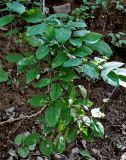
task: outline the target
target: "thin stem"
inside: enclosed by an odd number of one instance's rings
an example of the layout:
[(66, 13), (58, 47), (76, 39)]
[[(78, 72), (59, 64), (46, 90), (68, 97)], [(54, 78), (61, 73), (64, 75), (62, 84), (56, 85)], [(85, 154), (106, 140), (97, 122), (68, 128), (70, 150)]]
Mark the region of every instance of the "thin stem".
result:
[(40, 7), (43, 14), (45, 15), (45, 0), (40, 0)]
[(45, 0), (43, 0), (43, 13), (45, 16)]
[(4, 125), (10, 123), (17, 122), (15, 121), (20, 121), (25, 119), (29, 119), (37, 116), (41, 114), (42, 112), (46, 107), (45, 105), (42, 109), (41, 107), (41, 111), (40, 109), (38, 112), (28, 116), (29, 115), (21, 117), (19, 119), (19, 117), (15, 119), (13, 118), (11, 118), (5, 121), (1, 122), (0, 121), (0, 125)]

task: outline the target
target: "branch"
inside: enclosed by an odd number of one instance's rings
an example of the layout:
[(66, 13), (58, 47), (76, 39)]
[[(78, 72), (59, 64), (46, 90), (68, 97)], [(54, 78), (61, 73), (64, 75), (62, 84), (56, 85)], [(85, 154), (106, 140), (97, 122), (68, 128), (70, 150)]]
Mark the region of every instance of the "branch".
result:
[(28, 116), (29, 115), (18, 118), (13, 119), (15, 118), (11, 118), (5, 121), (1, 122), (0, 121), (0, 125), (2, 125), (15, 122), (23, 120), (32, 118), (37, 116), (41, 114), (46, 107), (45, 105), (43, 108), (36, 113), (33, 114)]
[(43, 0), (43, 13), (45, 16), (45, 0)]
[(41, 10), (45, 16), (45, 0), (40, 0), (40, 6)]

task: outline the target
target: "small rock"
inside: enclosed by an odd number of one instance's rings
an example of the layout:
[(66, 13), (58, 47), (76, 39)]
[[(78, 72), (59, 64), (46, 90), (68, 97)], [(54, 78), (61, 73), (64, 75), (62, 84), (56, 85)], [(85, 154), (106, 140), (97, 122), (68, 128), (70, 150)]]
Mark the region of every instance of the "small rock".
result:
[(7, 160), (14, 160), (13, 157), (14, 156), (10, 156)]
[(54, 155), (56, 159), (61, 159), (61, 155), (57, 154)]
[(55, 13), (62, 13), (67, 14), (71, 12), (71, 4), (70, 3), (66, 3), (66, 4), (58, 6), (53, 6), (53, 9)]
[(86, 140), (82, 140), (82, 144), (84, 148), (88, 148), (86, 146)]
[(10, 113), (14, 111), (15, 109), (15, 107), (10, 107), (12, 108), (6, 109), (6, 112), (10, 112)]
[(0, 30), (5, 31), (9, 30), (8, 29), (4, 27), (0, 27)]
[(121, 157), (121, 159), (119, 160), (126, 160), (126, 151)]
[(41, 157), (37, 157), (37, 160), (43, 160), (43, 158)]
[(100, 151), (95, 149), (94, 147), (92, 150), (92, 151), (95, 155), (99, 157), (100, 155)]
[(94, 158), (89, 158), (91, 159), (87, 159), (90, 160), (97, 160)]
[(72, 149), (72, 154), (78, 154), (79, 153), (79, 149), (77, 147)]

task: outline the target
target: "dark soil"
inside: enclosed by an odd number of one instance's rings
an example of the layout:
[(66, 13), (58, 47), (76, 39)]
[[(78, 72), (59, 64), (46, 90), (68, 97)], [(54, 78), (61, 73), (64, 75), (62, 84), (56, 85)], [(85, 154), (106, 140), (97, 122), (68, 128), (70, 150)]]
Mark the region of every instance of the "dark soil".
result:
[[(92, 83), (93, 82), (88, 82), (82, 79), (81, 84), (85, 86), (88, 89), (89, 97), (94, 103), (95, 106), (101, 107), (106, 116), (102, 121), (105, 128), (105, 137), (102, 139), (95, 138), (91, 143), (87, 142), (86, 146), (89, 150), (94, 160), (120, 160), (121, 156), (126, 152), (126, 95), (126, 89), (121, 87), (115, 89), (115, 88), (100, 81)], [(25, 52), (33, 49), (23, 44), (15, 44), (14, 40), (11, 36), (7, 39), (1, 36), (0, 39), (0, 59), (4, 65), (4, 68), (10, 72), (10, 78), (13, 83), (12, 85), (8, 84), (0, 84), (0, 121), (4, 121), (10, 118), (10, 117), (14, 118), (19, 117), (23, 115), (28, 115), (32, 114), (37, 111), (33, 109), (27, 104), (27, 99), (39, 91), (30, 86), (25, 85), (25, 77), (22, 75), (16, 75), (16, 66), (11, 64), (7, 63), (4, 57), (6, 55), (10, 52)], [(14, 146), (13, 141), (15, 137), (18, 133), (22, 133), (33, 130), (38, 127), (38, 123), (32, 119), (22, 121), (0, 126), (0, 160), (9, 160), (8, 150)], [(99, 17), (98, 14), (95, 19), (91, 22), (89, 26), (91, 30), (96, 31), (102, 33), (106, 36), (109, 31), (117, 32), (121, 31), (126, 33), (126, 22), (125, 20), (126, 14), (111, 10), (102, 13)], [(73, 160), (77, 160), (84, 159), (80, 156), (76, 152), (73, 158), (74, 159), (70, 159), (72, 155), (73, 149), (82, 147), (83, 145), (82, 140), (77, 140), (75, 143), (68, 147), (69, 149), (63, 154), (59, 156), (59, 160), (67, 159)], [(112, 46), (115, 53), (112, 59), (117, 61), (126, 62), (126, 48), (116, 48)], [(40, 153), (37, 151), (29, 156), (28, 160), (35, 160)], [(108, 103), (104, 103), (105, 99), (109, 98), (110, 96), (110, 100)], [(58, 158), (54, 155), (51, 159), (57, 160)], [(109, 37), (104, 38), (110, 43)], [(16, 158), (20, 160), (22, 158)]]

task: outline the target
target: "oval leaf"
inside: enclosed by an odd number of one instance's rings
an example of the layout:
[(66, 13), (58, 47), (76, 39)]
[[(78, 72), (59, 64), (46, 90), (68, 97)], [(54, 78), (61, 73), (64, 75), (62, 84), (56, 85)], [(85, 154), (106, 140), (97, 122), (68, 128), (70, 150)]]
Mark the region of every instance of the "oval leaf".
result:
[(63, 136), (59, 135), (58, 134), (54, 142), (56, 152), (61, 153), (65, 150), (65, 140)]
[(0, 82), (4, 82), (8, 80), (8, 76), (7, 72), (3, 71), (5, 70), (0, 70)]
[(56, 40), (60, 43), (64, 43), (71, 37), (72, 31), (70, 29), (64, 28), (63, 28), (56, 29), (56, 33), (55, 31), (56, 35)]
[(99, 78), (99, 73), (96, 65), (95, 65), (91, 63), (88, 63), (86, 64), (82, 67), (85, 74), (93, 78), (97, 78), (95, 79)]
[(37, 66), (32, 69), (27, 71), (26, 75), (26, 79), (27, 83), (29, 83), (33, 81), (37, 76), (39, 74), (39, 70), (40, 70), (39, 66)]
[(70, 128), (66, 131), (65, 136), (65, 141), (66, 139), (67, 143), (71, 143), (72, 142), (76, 139), (77, 135), (77, 129), (75, 128)]
[(55, 127), (56, 123), (59, 121), (61, 109), (59, 105), (57, 103), (53, 103), (53, 104), (49, 106), (46, 110), (45, 114), (45, 118), (47, 122), (50, 127)]
[(63, 64), (65, 61), (67, 57), (65, 52), (63, 51), (59, 51), (56, 56), (53, 60), (52, 64), (52, 68), (56, 68), (62, 65), (63, 65)]
[(78, 66), (82, 64), (82, 60), (78, 58), (73, 58), (68, 60), (62, 65), (65, 67), (71, 67)]
[(93, 51), (88, 47), (84, 45), (82, 46), (81, 47), (76, 49), (74, 53), (75, 56), (80, 57), (85, 57), (89, 55), (91, 55), (91, 54)]
[(37, 51), (36, 54), (36, 58), (39, 60), (43, 59), (43, 58), (49, 54), (49, 50), (48, 46), (40, 46)]
[(91, 43), (96, 43), (101, 39), (102, 35), (98, 33), (92, 32), (88, 33), (81, 39), (85, 42), (89, 43), (93, 44)]
[(42, 78), (44, 79), (41, 79), (33, 86), (39, 88), (45, 87), (49, 85), (50, 85), (51, 81), (51, 80), (47, 78)]
[(44, 105), (46, 103), (47, 103), (49, 97), (45, 94), (40, 94), (42, 93), (38, 94), (37, 94), (28, 100), (28, 104), (29, 102), (31, 106), (36, 107), (40, 107)]
[(28, 146), (33, 145), (39, 142), (40, 140), (40, 134), (35, 132), (36, 133), (33, 133), (27, 136), (24, 141), (24, 144)]
[(47, 139), (47, 140), (42, 141), (40, 145), (40, 150), (42, 153), (43, 154), (46, 156), (50, 156), (53, 151), (53, 145), (52, 141), (51, 141)]
[(98, 52), (102, 55), (110, 57), (112, 55), (112, 51), (109, 45), (106, 43), (102, 41), (99, 42), (95, 44), (91, 44), (87, 43), (87, 44), (92, 50), (96, 50)]
[(61, 94), (61, 88), (59, 84), (54, 84), (51, 89), (50, 94), (50, 96), (53, 101), (57, 100)]
[(80, 47), (82, 45), (82, 41), (78, 38), (73, 38), (68, 41), (74, 46)]
[(13, 3), (9, 2), (7, 3), (7, 7), (13, 11), (17, 12), (18, 13), (23, 14), (26, 10), (24, 5), (18, 2), (11, 2)]
[(15, 15), (7, 15), (0, 18), (0, 27), (4, 26), (10, 23), (15, 19)]
[(10, 55), (9, 53), (6, 57), (6, 59), (10, 62), (15, 62), (16, 63), (24, 57), (20, 54), (16, 53), (11, 53)]
[(21, 147), (20, 148), (19, 147), (17, 151), (20, 157), (25, 158), (29, 155), (30, 152), (28, 147), (23, 147), (25, 148)]
[(103, 125), (99, 122), (95, 120), (91, 119), (91, 123), (90, 126), (91, 124), (91, 129), (92, 129), (95, 136), (98, 137), (103, 137), (104, 135), (104, 129)]
[(45, 24), (38, 24), (33, 26), (28, 28), (27, 33), (28, 35), (32, 35), (31, 36), (40, 34), (40, 35), (47, 30), (47, 25)]

